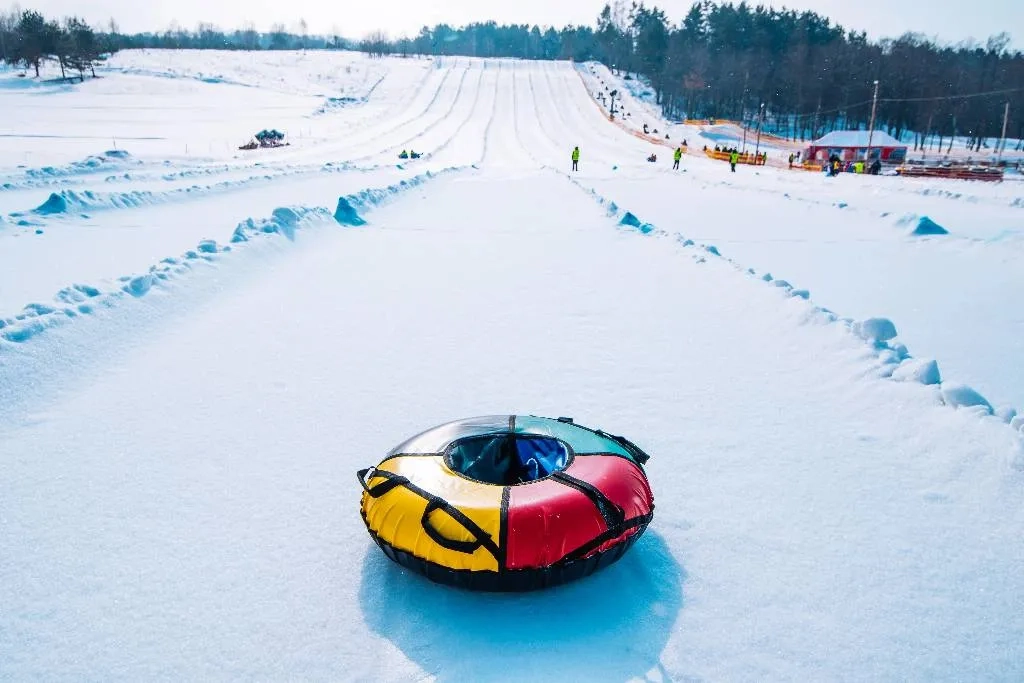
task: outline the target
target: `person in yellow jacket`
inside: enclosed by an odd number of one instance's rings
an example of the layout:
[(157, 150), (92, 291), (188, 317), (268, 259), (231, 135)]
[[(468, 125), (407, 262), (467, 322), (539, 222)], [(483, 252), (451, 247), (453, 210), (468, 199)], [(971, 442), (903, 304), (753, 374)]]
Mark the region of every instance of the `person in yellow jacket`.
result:
[(578, 164), (580, 156), (580, 151), (577, 145), (573, 150), (571, 155), (572, 163), (572, 171), (578, 171)]
[(675, 170), (679, 169), (681, 157), (682, 157), (682, 147), (678, 147), (674, 152), (674, 157), (673, 169)]
[(735, 150), (731, 152), (729, 159), (732, 173), (736, 171), (736, 165), (739, 160), (739, 153)]

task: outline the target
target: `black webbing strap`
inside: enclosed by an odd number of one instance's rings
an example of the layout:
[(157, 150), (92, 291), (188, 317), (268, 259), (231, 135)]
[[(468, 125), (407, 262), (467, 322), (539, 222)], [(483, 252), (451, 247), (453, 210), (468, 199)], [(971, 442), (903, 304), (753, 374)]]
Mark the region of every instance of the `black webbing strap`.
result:
[[(357, 477), (362, 487), (367, 494), (374, 498), (379, 498), (396, 487), (409, 484), (409, 480), (405, 477), (385, 470), (376, 469), (375, 465), (357, 472)], [(381, 477), (386, 480), (372, 487), (368, 486), (368, 481), (376, 477)]]
[(621, 527), (625, 519), (625, 514), (622, 508), (617, 505), (596, 487), (589, 483), (562, 472), (557, 472), (551, 475), (552, 478), (583, 493), (592, 501), (604, 520), (607, 528), (611, 530)]
[[(462, 512), (442, 499), (435, 496), (431, 496), (421, 519), (421, 524), (427, 535), (439, 545), (450, 550), (466, 554), (473, 554), (479, 547), (485, 547), (497, 558), (498, 550), (497, 546), (488, 534)], [(475, 538), (471, 541), (462, 541), (448, 538), (442, 535), (430, 520), (433, 511), (442, 511), (450, 516), (462, 526)]]
[[(430, 493), (411, 483), (407, 477), (373, 467), (357, 471), (357, 476), (364, 491), (373, 498), (378, 498), (401, 485), (413, 493), (427, 500), (427, 505), (421, 518), (421, 525), (427, 535), (439, 545), (452, 551), (471, 554), (481, 547), (485, 548), (497, 559), (500, 553), (499, 548), (490, 535), (460, 510), (443, 499)], [(461, 541), (444, 537), (431, 521), (431, 514), (436, 511), (441, 511), (448, 515), (463, 527), (475, 538), (471, 541)], [(386, 480), (371, 487), (367, 482), (376, 477), (381, 477)]]
[(596, 433), (604, 437), (614, 440), (625, 448), (637, 461), (640, 465), (644, 465), (650, 460), (650, 456), (631, 441), (625, 437), (608, 433), (598, 429)]

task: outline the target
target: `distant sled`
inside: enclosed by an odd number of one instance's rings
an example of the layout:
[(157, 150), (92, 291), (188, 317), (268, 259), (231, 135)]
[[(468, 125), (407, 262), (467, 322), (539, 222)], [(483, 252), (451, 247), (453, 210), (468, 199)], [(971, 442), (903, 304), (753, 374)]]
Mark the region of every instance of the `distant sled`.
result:
[(275, 129), (264, 129), (256, 134), (253, 140), (239, 147), (240, 150), (254, 150), (258, 148), (276, 148), (290, 145), (290, 143), (284, 142), (285, 134)]

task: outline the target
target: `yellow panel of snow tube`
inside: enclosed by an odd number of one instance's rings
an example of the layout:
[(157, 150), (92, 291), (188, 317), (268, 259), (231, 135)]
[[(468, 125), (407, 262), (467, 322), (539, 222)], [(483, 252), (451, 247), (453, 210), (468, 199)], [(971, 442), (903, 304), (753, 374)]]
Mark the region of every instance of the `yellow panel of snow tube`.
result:
[[(498, 571), (497, 545), (499, 540), (502, 487), (485, 485), (457, 475), (448, 468), (441, 455), (409, 455), (390, 458), (371, 471), (365, 482), (371, 491), (386, 488), (387, 482), (400, 478), (416, 482), (416, 486), (404, 485), (395, 486), (377, 497), (364, 490), (361, 503), (363, 515), (370, 530), (382, 540), (397, 548), (434, 563), (456, 570)], [(464, 551), (477, 545), (472, 552)]]

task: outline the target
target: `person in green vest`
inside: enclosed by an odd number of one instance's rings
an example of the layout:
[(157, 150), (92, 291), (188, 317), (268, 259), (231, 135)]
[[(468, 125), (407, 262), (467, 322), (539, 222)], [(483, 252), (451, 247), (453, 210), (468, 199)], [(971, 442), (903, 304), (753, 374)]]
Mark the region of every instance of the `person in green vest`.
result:
[(677, 147), (675, 151), (673, 156), (674, 160), (673, 167), (674, 170), (678, 170), (680, 166), (680, 162), (682, 155), (682, 147)]
[(572, 171), (578, 171), (578, 164), (580, 156), (580, 151), (577, 145), (573, 150), (571, 155), (572, 163)]
[(733, 150), (730, 155), (730, 159), (731, 171), (734, 172), (736, 171), (736, 166), (739, 160), (739, 153), (735, 150)]

